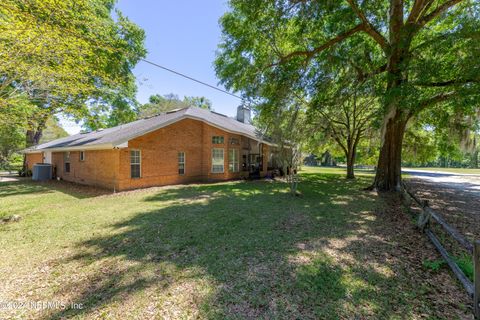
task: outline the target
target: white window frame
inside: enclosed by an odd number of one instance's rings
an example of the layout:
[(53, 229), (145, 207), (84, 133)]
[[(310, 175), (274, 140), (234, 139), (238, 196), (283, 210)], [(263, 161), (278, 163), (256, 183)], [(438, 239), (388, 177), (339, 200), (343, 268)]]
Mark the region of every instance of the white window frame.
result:
[[(212, 154), (211, 152), (212, 158), (211, 156), (212, 163), (211, 172), (214, 173), (224, 173), (225, 171), (225, 159), (224, 148), (212, 148)], [(221, 150), (222, 154), (222, 171), (216, 171), (214, 170), (214, 166), (218, 166), (221, 164), (215, 164), (215, 160), (214, 162), (215, 156), (215, 151), (219, 151), (217, 150)]]
[[(186, 171), (186, 153), (182, 151), (183, 152), (178, 152), (177, 156), (178, 164), (178, 174), (181, 175), (185, 175)], [(183, 165), (183, 173), (180, 173), (180, 165)], [(181, 163), (180, 158), (180, 154), (184, 155), (183, 156), (183, 160)]]
[[(138, 179), (142, 177), (142, 159), (141, 150), (135, 149), (131, 149), (129, 153), (130, 165), (130, 178), (133, 179)], [(137, 177), (132, 177), (132, 165), (139, 165), (139, 176)], [(138, 152), (138, 163), (132, 163), (132, 152)]]
[(235, 148), (231, 148), (230, 147), (228, 156), (229, 156), (228, 162), (229, 172), (233, 173), (237, 173), (240, 172), (239, 163), (239, 153), (240, 155), (239, 149)]
[(85, 161), (85, 151), (80, 151), (79, 154), (79, 161)]

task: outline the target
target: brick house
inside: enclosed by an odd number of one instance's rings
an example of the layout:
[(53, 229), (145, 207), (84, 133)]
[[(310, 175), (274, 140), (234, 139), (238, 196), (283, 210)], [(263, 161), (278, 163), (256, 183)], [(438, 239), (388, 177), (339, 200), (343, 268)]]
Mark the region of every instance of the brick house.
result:
[(237, 109), (237, 118), (232, 118), (207, 110), (194, 107), (179, 109), (119, 126), (87, 133), (82, 133), (48, 142), (25, 151), (29, 170), (36, 163), (51, 163), (55, 176), (64, 180), (89, 185), (98, 186), (115, 190), (124, 190), (154, 186), (206, 181), (215, 181), (235, 179), (251, 176), (265, 176), (275, 165), (275, 146), (261, 135), (255, 127), (250, 124), (250, 111), (241, 106)]

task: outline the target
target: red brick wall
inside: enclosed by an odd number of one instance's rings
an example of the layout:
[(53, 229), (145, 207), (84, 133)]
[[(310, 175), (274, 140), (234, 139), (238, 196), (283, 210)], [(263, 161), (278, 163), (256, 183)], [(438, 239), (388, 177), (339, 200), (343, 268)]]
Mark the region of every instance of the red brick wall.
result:
[[(240, 145), (230, 145), (230, 138), (236, 138), (240, 141), (241, 137), (192, 119), (186, 119), (129, 141), (129, 147), (120, 151), (119, 190), (130, 189), (159, 185), (177, 184), (201, 181), (210, 181), (234, 179), (241, 176), (243, 172), (233, 173), (228, 171), (228, 148), (242, 149)], [(141, 150), (141, 178), (130, 178), (130, 154), (130, 150)], [(224, 173), (212, 173), (212, 149), (214, 148), (224, 148)], [(178, 152), (185, 152), (185, 175), (178, 175)], [(224, 136), (224, 144), (212, 145), (212, 136)]]
[[(123, 190), (162, 185), (177, 184), (204, 181), (213, 181), (235, 179), (249, 174), (242, 171), (242, 154), (249, 152), (246, 146), (250, 145), (250, 152), (259, 154), (259, 146), (256, 141), (230, 133), (196, 120), (186, 119), (132, 140), (128, 142), (128, 148), (108, 150), (95, 150), (85, 151), (85, 160), (80, 162), (80, 151), (70, 151), (70, 173), (65, 172), (64, 152), (52, 152), (52, 163), (56, 169), (57, 176), (65, 180), (85, 184), (99, 186), (111, 189)], [(130, 150), (141, 150), (141, 178), (130, 178)], [(224, 173), (212, 173), (212, 148), (224, 148)], [(229, 172), (229, 151), (232, 147), (239, 150), (239, 173)], [(178, 152), (185, 152), (185, 174), (181, 176), (178, 172)], [(224, 136), (224, 144), (212, 144), (212, 136)], [(264, 160), (262, 175), (266, 173), (267, 162)], [(240, 144), (231, 144), (231, 138), (236, 138)], [(263, 150), (266, 155), (268, 147), (264, 145)]]
[(70, 172), (65, 172), (65, 161), (64, 152), (53, 152), (52, 157), (52, 162), (56, 170), (57, 177), (59, 177), (67, 181), (113, 189), (117, 184), (116, 180), (119, 161), (119, 150), (112, 149), (110, 150), (90, 150), (84, 151), (85, 157), (84, 161), (80, 161), (80, 151), (74, 151), (70, 152)]
[(39, 163), (43, 163), (43, 153), (28, 153), (30, 154), (26, 154), (27, 169), (32, 170), (34, 164)]

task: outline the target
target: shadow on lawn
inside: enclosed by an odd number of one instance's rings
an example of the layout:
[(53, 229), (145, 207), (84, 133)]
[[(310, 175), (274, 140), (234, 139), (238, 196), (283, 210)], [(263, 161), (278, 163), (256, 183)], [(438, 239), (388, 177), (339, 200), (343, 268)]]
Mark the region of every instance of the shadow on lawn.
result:
[[(112, 225), (112, 235), (95, 237), (78, 244), (78, 254), (60, 263), (105, 264), (97, 274), (80, 283), (71, 283), (63, 288), (63, 293), (78, 292), (73, 301), (84, 303), (84, 309), (68, 309), (45, 317), (54, 319), (95, 313), (110, 304), (120, 304), (129, 297), (143, 290), (152, 291), (142, 300), (145, 305), (139, 312), (143, 315), (146, 309), (161, 317), (188, 317), (187, 309), (197, 310), (197, 316), (208, 318), (327, 318), (358, 315), (376, 317), (386, 316), (398, 311), (403, 318), (412, 311), (399, 302), (406, 296), (394, 287), (403, 281), (399, 288), (409, 292), (407, 275), (395, 277), (374, 267), (379, 263), (396, 271), (400, 258), (387, 253), (392, 246), (382, 238), (388, 235), (371, 232), (377, 222), (371, 212), (377, 198), (372, 194), (359, 191), (358, 183), (312, 174), (303, 175), (302, 186), (303, 198), (293, 198), (288, 195), (285, 185), (280, 183), (242, 183), (196, 186), (164, 190), (144, 200), (153, 203), (172, 202), (166, 207), (137, 214), (132, 219)], [(168, 308), (176, 308), (185, 313), (180, 316)], [(329, 252), (337, 252), (340, 256), (333, 259)]]
[(57, 181), (53, 180), (49, 181), (35, 181), (24, 179), (19, 181), (0, 183), (0, 198), (12, 196), (34, 194), (44, 194), (57, 192), (61, 192), (79, 199), (89, 198), (113, 193), (112, 191), (104, 189), (73, 183), (66, 181)]

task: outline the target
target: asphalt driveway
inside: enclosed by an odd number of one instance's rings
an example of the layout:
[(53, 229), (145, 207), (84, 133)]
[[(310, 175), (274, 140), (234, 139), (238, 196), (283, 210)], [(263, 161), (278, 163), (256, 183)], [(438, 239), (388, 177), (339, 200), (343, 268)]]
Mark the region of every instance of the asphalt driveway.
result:
[(401, 171), (408, 174), (414, 178), (423, 180), (434, 183), (439, 186), (444, 186), (449, 189), (459, 189), (459, 191), (467, 192), (475, 194), (480, 196), (480, 174), (468, 174), (454, 173), (438, 171), (429, 171), (409, 169), (405, 169)]

